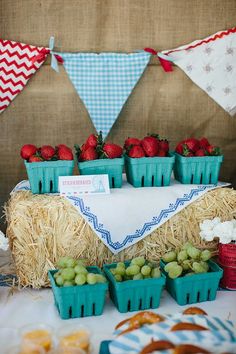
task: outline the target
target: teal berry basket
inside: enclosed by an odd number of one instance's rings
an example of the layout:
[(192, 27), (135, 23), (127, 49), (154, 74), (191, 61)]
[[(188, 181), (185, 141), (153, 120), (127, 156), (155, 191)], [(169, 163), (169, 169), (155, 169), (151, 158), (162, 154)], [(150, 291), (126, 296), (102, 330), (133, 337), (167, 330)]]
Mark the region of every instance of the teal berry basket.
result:
[[(83, 317), (92, 316), (98, 316), (102, 314), (104, 307), (106, 294), (108, 287), (108, 283), (99, 283), (91, 285), (87, 284), (80, 286), (79, 285), (64, 287), (60, 287), (56, 285), (55, 280), (53, 276), (58, 270), (49, 270), (48, 274), (51, 284), (54, 296), (55, 304), (58, 310), (59, 314), (62, 319), (66, 319)], [(97, 274), (103, 274), (99, 268), (95, 266), (90, 266), (86, 268), (89, 272)]]
[[(131, 311), (135, 311), (158, 308), (159, 306), (162, 290), (165, 284), (166, 278), (162, 273), (160, 278), (154, 278), (139, 280), (128, 280), (121, 282), (117, 282), (110, 271), (110, 269), (115, 267), (117, 263), (113, 263), (109, 265), (104, 265), (103, 269), (106, 276), (109, 282), (109, 290), (110, 296), (112, 300), (119, 312), (124, 313)], [(130, 262), (125, 262), (126, 266), (130, 264)]]
[(170, 184), (171, 176), (175, 159), (175, 155), (170, 153), (168, 157), (151, 157), (135, 158), (131, 158), (125, 154), (125, 164), (127, 179), (128, 182), (135, 187), (154, 187), (169, 186)]
[(169, 278), (167, 273), (164, 270), (165, 264), (161, 259), (160, 266), (162, 271), (166, 276), (166, 286), (167, 290), (170, 294), (176, 301), (180, 305), (184, 305), (196, 303), (206, 301), (210, 301), (215, 300), (218, 287), (223, 274), (223, 270), (214, 262), (210, 260), (208, 262), (210, 268), (210, 272), (199, 274), (195, 274), (191, 276), (185, 276), (174, 279)]
[(78, 162), (78, 166), (80, 174), (83, 175), (91, 175), (106, 174), (108, 175), (110, 188), (121, 188), (122, 186), (122, 175), (124, 164), (124, 157), (120, 157), (122, 158), (108, 159), (99, 159), (90, 161)]
[(223, 160), (223, 155), (217, 156), (193, 157), (186, 157), (182, 156), (175, 152), (175, 157), (176, 157), (175, 161), (174, 170), (175, 179), (184, 184), (217, 184), (218, 180), (221, 164)]
[(73, 175), (74, 161), (57, 160), (59, 161), (55, 161), (35, 162), (29, 163), (25, 161), (25, 164), (30, 185), (33, 194), (56, 193), (60, 192), (59, 191), (58, 184), (59, 176), (69, 176)]

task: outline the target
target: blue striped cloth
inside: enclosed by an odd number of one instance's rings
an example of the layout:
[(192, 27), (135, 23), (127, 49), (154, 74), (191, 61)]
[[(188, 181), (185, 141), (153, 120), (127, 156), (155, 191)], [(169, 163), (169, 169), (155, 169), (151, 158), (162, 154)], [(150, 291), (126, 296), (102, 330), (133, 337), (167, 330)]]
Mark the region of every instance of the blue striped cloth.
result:
[(87, 109), (91, 119), (97, 131), (102, 131), (104, 137), (106, 137), (117, 118), (122, 108), (145, 69), (150, 59), (150, 54), (143, 51), (129, 54), (117, 53), (103, 53), (99, 54), (91, 53), (57, 53), (64, 59), (64, 66), (77, 92), (84, 103)]

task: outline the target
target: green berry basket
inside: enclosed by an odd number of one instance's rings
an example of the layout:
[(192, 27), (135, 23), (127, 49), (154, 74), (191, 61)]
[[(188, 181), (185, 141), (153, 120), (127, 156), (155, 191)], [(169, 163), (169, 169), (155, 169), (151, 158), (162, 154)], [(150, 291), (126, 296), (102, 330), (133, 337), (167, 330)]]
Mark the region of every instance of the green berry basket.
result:
[(167, 273), (164, 270), (165, 265), (166, 263), (161, 260), (160, 263), (160, 267), (162, 271), (166, 276), (166, 286), (167, 290), (176, 301), (180, 305), (184, 305), (196, 303), (206, 301), (210, 301), (215, 300), (218, 287), (223, 274), (223, 270), (213, 261), (209, 260), (208, 263), (210, 270), (209, 272), (200, 274), (196, 274), (189, 276), (185, 276), (174, 279), (169, 278)]
[(30, 184), (31, 190), (33, 194), (55, 193), (59, 192), (58, 184), (59, 176), (69, 176), (73, 175), (74, 161), (57, 160), (59, 161), (53, 161), (35, 162), (29, 163), (25, 161), (25, 164)]
[[(93, 316), (97, 316), (102, 314), (104, 306), (106, 294), (108, 287), (108, 283), (99, 283), (91, 285), (90, 284), (70, 286), (66, 287), (60, 287), (56, 285), (55, 280), (53, 276), (58, 270), (49, 270), (48, 274), (51, 284), (54, 296), (55, 304), (58, 310), (59, 314), (62, 319), (66, 319), (82, 317)], [(86, 268), (89, 272), (97, 274), (103, 274), (99, 268), (95, 266), (90, 266)]]
[[(117, 263), (113, 263), (108, 265), (104, 265), (103, 269), (106, 276), (109, 282), (109, 290), (110, 296), (112, 300), (119, 312), (124, 313), (131, 311), (135, 311), (158, 308), (159, 306), (161, 294), (165, 284), (166, 278), (162, 273), (160, 278), (154, 278), (139, 280), (128, 280), (121, 282), (117, 282), (110, 271), (111, 268), (115, 268)], [(131, 261), (127, 261), (124, 265), (129, 265)]]
[(172, 171), (175, 160), (175, 155), (170, 153), (168, 157), (149, 157), (135, 158), (131, 158), (125, 154), (125, 164), (127, 179), (127, 181), (135, 187), (154, 187), (169, 186), (171, 178)]
[(124, 157), (120, 157), (122, 158), (108, 159), (99, 159), (90, 161), (78, 162), (78, 166), (80, 174), (83, 175), (91, 175), (104, 174), (108, 174), (110, 188), (121, 188), (122, 186), (122, 175), (124, 164)]
[(221, 164), (223, 160), (223, 155), (217, 156), (189, 157), (185, 157), (175, 152), (175, 157), (174, 174), (176, 179), (183, 184), (217, 184), (218, 180)]

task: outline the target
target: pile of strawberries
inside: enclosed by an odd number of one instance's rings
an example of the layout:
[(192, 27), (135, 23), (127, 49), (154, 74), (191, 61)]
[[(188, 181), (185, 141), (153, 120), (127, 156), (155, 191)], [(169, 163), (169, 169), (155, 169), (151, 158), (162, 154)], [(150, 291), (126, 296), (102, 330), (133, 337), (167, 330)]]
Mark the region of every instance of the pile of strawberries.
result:
[(109, 142), (105, 143), (104, 142), (102, 137), (102, 133), (100, 131), (100, 134), (91, 134), (87, 139), (85, 143), (80, 147), (77, 145), (75, 145), (76, 152), (78, 159), (80, 162), (93, 160), (100, 159), (111, 159), (118, 158), (122, 157), (123, 153), (123, 151), (122, 147), (116, 144), (110, 143)]
[(132, 158), (152, 157), (156, 156), (160, 157), (164, 157), (168, 156), (169, 150), (169, 144), (168, 140), (164, 139), (160, 139), (158, 135), (156, 134), (150, 134), (142, 139), (142, 140), (135, 138), (128, 138), (125, 140), (124, 149), (125, 149), (128, 156)]
[(179, 154), (185, 157), (191, 157), (212, 156), (217, 156), (221, 155), (221, 151), (219, 147), (210, 144), (208, 140), (208, 139), (204, 138), (199, 139), (199, 140), (195, 138), (189, 138), (182, 141), (177, 144), (175, 151)]
[(47, 161), (68, 160), (73, 160), (73, 154), (71, 149), (65, 145), (61, 144), (57, 146), (54, 149), (53, 147), (49, 145), (45, 145), (39, 148), (38, 149), (35, 145), (27, 144), (22, 147), (20, 152), (21, 156), (23, 159), (28, 161), (29, 162), (40, 162)]

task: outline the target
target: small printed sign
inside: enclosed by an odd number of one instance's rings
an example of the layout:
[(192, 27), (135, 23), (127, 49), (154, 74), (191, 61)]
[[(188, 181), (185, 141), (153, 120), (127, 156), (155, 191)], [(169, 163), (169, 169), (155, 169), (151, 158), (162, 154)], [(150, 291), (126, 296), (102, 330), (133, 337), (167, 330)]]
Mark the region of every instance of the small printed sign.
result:
[(67, 196), (74, 196), (90, 194), (109, 194), (110, 192), (109, 182), (108, 175), (83, 175), (79, 176), (59, 176), (59, 187), (60, 195)]

